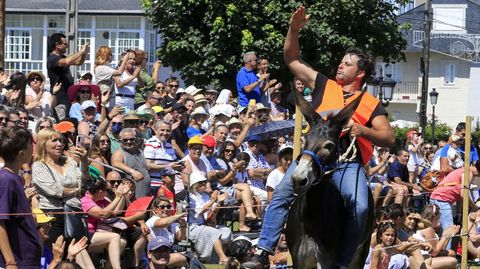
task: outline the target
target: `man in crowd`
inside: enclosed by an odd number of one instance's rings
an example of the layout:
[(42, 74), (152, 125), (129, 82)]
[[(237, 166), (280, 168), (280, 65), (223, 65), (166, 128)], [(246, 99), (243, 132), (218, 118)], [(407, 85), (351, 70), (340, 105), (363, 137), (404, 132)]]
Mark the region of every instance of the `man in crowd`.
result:
[(176, 77), (171, 77), (166, 80), (166, 85), (167, 95), (163, 97), (163, 101), (162, 99), (161, 106), (165, 109), (167, 109), (173, 106), (177, 99), (176, 93), (179, 88), (179, 83)]
[(171, 244), (166, 237), (157, 236), (148, 243), (148, 250), (149, 268), (156, 269), (166, 269), (168, 264), (170, 260)]
[[(32, 210), (24, 191), (22, 180), (18, 174), (22, 164), (31, 162), (32, 158), (32, 136), (28, 130), (22, 128), (14, 127), (0, 130), (0, 156), (5, 162), (4, 168), (0, 170), (0, 212), (3, 216), (0, 216), (0, 267), (9, 269), (12, 268), (40, 268), (40, 260), (42, 255), (39, 237), (37, 231), (35, 220), (31, 214)], [(10, 213), (30, 213), (26, 215), (11, 216)]]
[(257, 58), (255, 52), (246, 52), (243, 57), (244, 65), (237, 74), (236, 81), (237, 88), (238, 94), (238, 105), (241, 107), (247, 107), (250, 99), (254, 99), (257, 102), (261, 102), (261, 93), (262, 91), (259, 85), (265, 80), (269, 78), (269, 74), (263, 74), (259, 77), (254, 73), (256, 66), (257, 62)]
[(160, 105), (159, 104), (160, 102), (162, 98), (161, 99), (161, 94), (159, 91), (155, 90), (149, 93), (148, 97), (143, 105), (139, 106), (137, 109), (138, 112), (140, 112), (146, 109), (147, 108), (151, 108), (154, 106)]
[(62, 88), (57, 94), (57, 106), (54, 108), (58, 119), (63, 119), (67, 116), (70, 109), (70, 103), (67, 94), (67, 89), (74, 84), (74, 79), (70, 71), (70, 65), (80, 65), (84, 63), (89, 49), (89, 45), (87, 42), (79, 52), (66, 56), (65, 54), (68, 47), (68, 44), (66, 36), (60, 33), (55, 33), (50, 36), (48, 43), (49, 47), (49, 53), (47, 59), (47, 69), (53, 93), (53, 88), (57, 83), (61, 83)]
[[(373, 152), (372, 143), (384, 147), (394, 146), (394, 135), (386, 117), (386, 111), (377, 99), (367, 94), (361, 99), (359, 107), (368, 107), (370, 111), (355, 110), (356, 118), (349, 123), (350, 135), (355, 136), (357, 149), (361, 156), (361, 162), (357, 160), (348, 163), (340, 163), (332, 175), (332, 181), (340, 191), (346, 205), (345, 224), (346, 229), (342, 235), (341, 242), (342, 249), (336, 262), (339, 268), (348, 268), (362, 237), (368, 229), (367, 225), (368, 203), (368, 192), (367, 179), (363, 167), (370, 159)], [(359, 94), (366, 79), (370, 77), (374, 68), (374, 58), (361, 50), (356, 48), (347, 50), (337, 69), (335, 81), (329, 79), (306, 64), (300, 57), (300, 48), (298, 38), (299, 32), (306, 24), (311, 16), (305, 14), (305, 9), (302, 5), (293, 14), (290, 21), (290, 26), (284, 44), (284, 55), (285, 61), (292, 73), (310, 88), (314, 89), (312, 105), (316, 111), (320, 112), (332, 109), (340, 109), (353, 100)], [(268, 209), (265, 215), (257, 250), (251, 261), (243, 266), (247, 268), (258, 268), (257, 265), (268, 269), (269, 263), (268, 256), (274, 254), (274, 250), (285, 222), (289, 208), (294, 199), (293, 187), (291, 177), (296, 167), (296, 162), (293, 162), (275, 191)], [(348, 135), (340, 138), (340, 143), (348, 146), (351, 142)], [(346, 151), (346, 147), (339, 147), (340, 154)], [(367, 119), (361, 123), (358, 118)]]

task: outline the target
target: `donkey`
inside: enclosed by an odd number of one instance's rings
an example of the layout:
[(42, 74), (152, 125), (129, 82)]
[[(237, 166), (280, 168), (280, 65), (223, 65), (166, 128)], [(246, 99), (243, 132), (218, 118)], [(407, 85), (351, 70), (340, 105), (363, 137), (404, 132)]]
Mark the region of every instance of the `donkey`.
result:
[[(305, 137), (304, 150), (299, 157), (298, 165), (292, 176), (292, 182), (294, 186), (294, 191), (297, 196), (289, 211), (286, 232), (287, 243), (293, 259), (294, 268), (337, 268), (336, 261), (341, 248), (341, 234), (343, 229), (345, 206), (339, 191), (331, 180), (332, 173), (337, 163), (338, 157), (337, 147), (342, 129), (349, 121), (363, 96), (364, 92), (357, 98), (335, 115), (330, 114), (325, 121), (298, 92), (294, 90), (296, 102), (310, 125), (310, 131)], [(367, 228), (349, 268), (363, 268), (365, 260), (369, 250), (371, 232), (373, 221), (373, 198), (369, 191), (369, 207)]]

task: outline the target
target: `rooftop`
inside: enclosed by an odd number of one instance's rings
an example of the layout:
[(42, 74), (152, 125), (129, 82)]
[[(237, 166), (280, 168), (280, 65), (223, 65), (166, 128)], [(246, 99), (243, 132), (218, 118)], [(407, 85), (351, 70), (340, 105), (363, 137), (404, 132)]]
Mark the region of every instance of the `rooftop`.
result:
[[(78, 0), (79, 13), (98, 13), (102, 14), (108, 13), (125, 14), (143, 14), (143, 12), (140, 4), (140, 0), (104, 0), (100, 1), (92, 0)], [(34, 0), (36, 1), (28, 0), (6, 0), (6, 12), (9, 13), (13, 12), (28, 13), (64, 13), (66, 10), (67, 0)]]

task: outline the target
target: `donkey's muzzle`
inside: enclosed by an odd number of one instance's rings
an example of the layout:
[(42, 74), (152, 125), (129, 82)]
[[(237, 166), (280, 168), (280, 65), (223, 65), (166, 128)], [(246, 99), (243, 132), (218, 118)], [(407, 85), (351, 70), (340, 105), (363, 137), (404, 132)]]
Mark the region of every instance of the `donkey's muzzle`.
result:
[(292, 175), (292, 181), (294, 189), (295, 194), (302, 194), (306, 192), (310, 187), (311, 183), (309, 181), (309, 175), (312, 169), (311, 165), (311, 161), (306, 158), (301, 158), (295, 170)]

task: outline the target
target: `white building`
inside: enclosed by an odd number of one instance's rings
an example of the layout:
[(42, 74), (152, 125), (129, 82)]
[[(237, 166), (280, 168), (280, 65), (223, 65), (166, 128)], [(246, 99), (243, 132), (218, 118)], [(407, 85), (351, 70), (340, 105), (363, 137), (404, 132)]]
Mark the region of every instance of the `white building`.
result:
[[(477, 24), (480, 20), (480, 0), (431, 0), (433, 16), (432, 30), (431, 32), (429, 86), (428, 92), (435, 88), (439, 95), (435, 113), (437, 119), (454, 128), (459, 121), (465, 121), (465, 116), (470, 115), (478, 118), (480, 114), (480, 89), (476, 87), (480, 84), (480, 28)], [(420, 68), (424, 36), (423, 27), (424, 1), (415, 1), (414, 8), (401, 15), (398, 20), (402, 23), (407, 22), (411, 24), (412, 28), (404, 33), (408, 44), (405, 53), (407, 61), (385, 67), (384, 63), (377, 64), (377, 75), (383, 65), (383, 75), (390, 74), (397, 83), (393, 99), (387, 109), (395, 119), (418, 121), (418, 114), (420, 102), (422, 74)], [(428, 99), (427, 108), (427, 118), (431, 119), (432, 107)]]
[[(139, 0), (78, 0), (78, 48), (86, 42), (90, 42), (90, 52), (84, 64), (77, 69), (77, 76), (88, 71), (93, 73), (95, 49), (103, 45), (111, 47), (113, 51), (113, 65), (117, 62), (121, 52), (130, 48), (139, 48), (148, 52), (148, 67), (150, 68), (156, 60), (156, 49), (159, 45), (160, 40), (159, 35), (145, 16), (141, 8)], [(47, 75), (46, 61), (48, 36), (56, 32), (65, 33), (65, 18), (66, 0), (6, 0), (5, 67), (8, 72), (40, 70)], [(165, 77), (170, 74), (167, 68), (160, 77)]]

